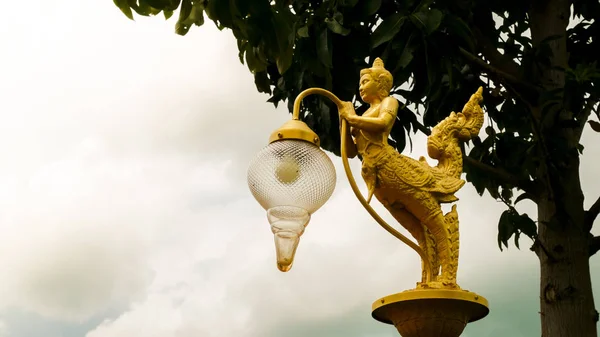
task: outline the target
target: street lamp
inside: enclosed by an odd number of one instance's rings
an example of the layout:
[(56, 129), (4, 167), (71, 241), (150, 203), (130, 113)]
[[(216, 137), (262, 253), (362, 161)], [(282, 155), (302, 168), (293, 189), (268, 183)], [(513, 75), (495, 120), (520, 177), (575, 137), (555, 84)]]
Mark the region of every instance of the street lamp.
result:
[(248, 171), (248, 185), (254, 197), (266, 211), (275, 240), (278, 269), (285, 272), (291, 269), (296, 249), (300, 238), (310, 219), (311, 214), (320, 208), (330, 197), (335, 187), (336, 178), (335, 169), (330, 159), (319, 147), (319, 137), (303, 122), (298, 119), (298, 115), (294, 113), (294, 119), (287, 122), (270, 136), (270, 144), (261, 151), (251, 162)]
[[(278, 268), (284, 272), (290, 270), (299, 239), (312, 214), (326, 202), (332, 194), (335, 183), (335, 172), (331, 161), (319, 147), (319, 137), (299, 118), (300, 102), (308, 95), (317, 94), (327, 97), (337, 106), (341, 122), (341, 156), (345, 172), (351, 187), (359, 201), (379, 225), (415, 251), (422, 260), (422, 277), (415, 288), (381, 298), (372, 304), (372, 315), (376, 320), (394, 325), (402, 337), (457, 337), (462, 333), (467, 323), (481, 319), (489, 313), (487, 300), (477, 294), (461, 289), (456, 282), (459, 244), (458, 215), (455, 204), (447, 214), (442, 213), (441, 204), (458, 201), (454, 194), (466, 183), (462, 178), (462, 154), (460, 143), (477, 136), (483, 123), (483, 112), (479, 104), (483, 100), (481, 87), (468, 101), (461, 112), (454, 112), (434, 127), (427, 141), (428, 156), (439, 161), (436, 166), (430, 166), (423, 157), (416, 161), (399, 153), (386, 142), (398, 112), (398, 101), (389, 95), (393, 82), (391, 73), (385, 69), (382, 60), (377, 58), (371, 68), (361, 70), (359, 91), (361, 98), (370, 107), (360, 116), (356, 115), (352, 103), (342, 101), (329, 91), (318, 88), (308, 89), (298, 95), (294, 103), (293, 118), (272, 134), (267, 145), (251, 163), (248, 172), (248, 182), (252, 194), (266, 210), (275, 238)], [(393, 216), (415, 239), (416, 243), (406, 237), (384, 221), (370, 205), (372, 195), (376, 197)], [(368, 188), (367, 199), (361, 194), (350, 169), (348, 159), (357, 154), (362, 156), (362, 176)]]

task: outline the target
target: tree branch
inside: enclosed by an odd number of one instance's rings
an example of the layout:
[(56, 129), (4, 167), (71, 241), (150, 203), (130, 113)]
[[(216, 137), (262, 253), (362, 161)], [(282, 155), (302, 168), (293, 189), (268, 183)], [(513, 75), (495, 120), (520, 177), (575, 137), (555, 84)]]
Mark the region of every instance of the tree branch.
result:
[(597, 237), (593, 237), (590, 243), (589, 255), (590, 257), (597, 253), (600, 249), (600, 236), (595, 236)]
[(475, 65), (481, 68), (486, 72), (492, 75), (497, 78), (506, 80), (512, 83), (519, 84), (525, 84), (520, 79), (513, 75), (498, 68), (497, 68), (490, 64), (486, 62), (477, 56), (460, 47), (459, 50), (462, 55), (470, 62)]
[(481, 162), (477, 160), (467, 156), (463, 156), (464, 162), (472, 167), (477, 169), (502, 182), (506, 183), (519, 188), (526, 192), (527, 192), (534, 196), (537, 196), (536, 188), (533, 182), (529, 180), (524, 180), (517, 177), (513, 175), (505, 170), (501, 168), (491, 166)]
[(476, 39), (481, 52), (484, 57), (489, 60), (492, 65), (496, 68), (507, 74), (509, 74), (515, 78), (519, 77), (519, 65), (513, 60), (507, 56), (499, 52), (497, 48), (494, 44), (489, 37), (484, 34), (475, 26), (472, 30), (474, 35)]
[(496, 168), (489, 165), (483, 163), (470, 157), (464, 157), (464, 162), (478, 169), (483, 172), (487, 173), (496, 178), (503, 181), (516, 185), (519, 180), (515, 177), (509, 173), (502, 169)]
[[(522, 95), (514, 87), (522, 88), (532, 92), (539, 92), (538, 88), (532, 84), (527, 82), (516, 76), (497, 67), (492, 64), (488, 63), (479, 57), (460, 47), (459, 50), (462, 55), (472, 64), (480, 68), (492, 78), (502, 84), (515, 95), (522, 98)], [(528, 103), (530, 102), (524, 100), (524, 102)]]
[(594, 222), (600, 213), (600, 197), (599, 197), (590, 208), (590, 209), (585, 212), (584, 224), (584, 228), (588, 231), (592, 229), (593, 225)]
[(420, 131), (426, 135), (428, 136), (431, 134), (431, 130), (420, 123), (415, 119), (416, 120), (412, 121), (413, 127)]

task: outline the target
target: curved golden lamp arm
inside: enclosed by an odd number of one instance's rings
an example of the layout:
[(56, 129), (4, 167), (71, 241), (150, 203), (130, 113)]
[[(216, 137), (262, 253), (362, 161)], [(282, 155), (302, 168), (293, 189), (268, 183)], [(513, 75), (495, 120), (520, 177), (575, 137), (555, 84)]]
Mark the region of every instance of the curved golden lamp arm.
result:
[[(426, 254), (419, 246), (385, 222), (369, 204), (361, 193), (352, 174), (347, 156), (346, 141), (348, 122), (342, 118), (341, 133), (341, 155), (343, 166), (349, 182), (354, 193), (368, 213), (375, 219), (377, 223), (392, 235), (413, 249), (422, 259), (426, 273), (426, 282), (430, 282), (432, 273), (431, 264)], [(318, 94), (327, 97), (338, 107), (338, 111), (342, 106), (342, 102), (339, 98), (329, 91), (321, 88), (310, 88), (300, 93), (294, 102), (293, 115), (293, 120), (299, 120), (299, 113), (301, 100), (307, 96), (313, 94)]]
[(299, 120), (300, 105), (302, 100), (306, 97), (313, 94), (317, 94), (329, 98), (337, 106), (338, 110), (342, 107), (342, 102), (339, 98), (329, 91), (321, 88), (309, 88), (300, 93), (295, 100), (293, 109), (293, 113), (292, 120)]

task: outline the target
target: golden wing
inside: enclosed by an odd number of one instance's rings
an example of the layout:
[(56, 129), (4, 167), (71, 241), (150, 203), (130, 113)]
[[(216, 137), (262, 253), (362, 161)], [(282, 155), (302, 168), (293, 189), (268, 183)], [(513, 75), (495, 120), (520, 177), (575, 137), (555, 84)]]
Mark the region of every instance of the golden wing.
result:
[(465, 183), (465, 181), (448, 175), (436, 168), (428, 165), (426, 161), (418, 161), (403, 155), (396, 152), (392, 159), (385, 165), (388, 172), (393, 173), (396, 179), (400, 180), (405, 184), (417, 189), (433, 193), (440, 198), (445, 200), (456, 199), (453, 194), (461, 188)]

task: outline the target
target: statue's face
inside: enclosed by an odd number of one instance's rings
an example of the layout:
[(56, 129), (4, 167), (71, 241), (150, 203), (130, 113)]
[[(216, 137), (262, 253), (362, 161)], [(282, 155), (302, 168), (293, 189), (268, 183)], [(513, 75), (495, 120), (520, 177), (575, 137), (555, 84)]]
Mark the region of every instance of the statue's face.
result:
[(361, 77), (360, 82), (359, 91), (361, 98), (364, 102), (369, 103), (375, 99), (379, 97), (379, 92), (378, 83), (372, 79), (371, 74), (366, 74)]

